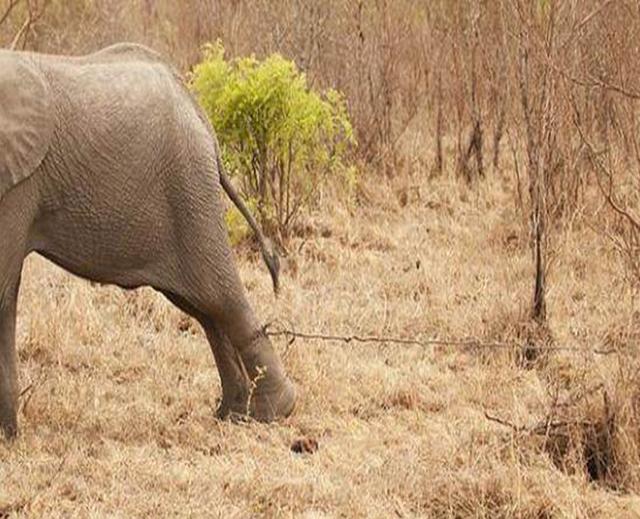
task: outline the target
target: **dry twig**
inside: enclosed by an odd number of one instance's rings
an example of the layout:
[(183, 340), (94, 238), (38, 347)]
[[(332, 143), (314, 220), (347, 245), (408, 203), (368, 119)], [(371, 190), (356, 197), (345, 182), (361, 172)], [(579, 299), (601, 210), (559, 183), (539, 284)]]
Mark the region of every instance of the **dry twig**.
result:
[(0, 26), (6, 21), (11, 14), (15, 7), (19, 4), (21, 0), (9, 0), (9, 2), (5, 10), (1, 16), (0, 17)]
[(27, 0), (27, 15), (22, 25), (14, 37), (12, 42), (9, 47), (12, 51), (16, 49), (22, 40), (22, 49), (25, 48), (28, 36), (33, 29), (34, 25), (41, 19), (50, 3), (50, 0), (44, 0), (40, 5), (37, 1)]
[[(347, 335), (299, 332), (273, 322), (266, 324), (263, 328), (263, 333), (270, 337), (285, 337), (288, 341), (288, 345), (293, 344), (297, 338), (312, 340), (317, 340), (333, 342), (341, 342), (348, 344), (353, 342), (362, 343), (409, 345), (429, 347), (430, 346), (457, 346), (469, 350), (498, 349), (513, 349), (529, 347), (525, 344), (516, 342), (483, 341), (476, 338), (456, 339), (452, 338), (446, 339), (435, 338), (429, 339), (413, 339), (385, 336), (363, 336), (355, 334)], [(550, 352), (571, 352), (584, 354), (591, 353), (598, 355), (635, 355), (635, 353), (612, 349), (585, 348), (566, 346), (547, 346), (539, 347), (540, 350)]]

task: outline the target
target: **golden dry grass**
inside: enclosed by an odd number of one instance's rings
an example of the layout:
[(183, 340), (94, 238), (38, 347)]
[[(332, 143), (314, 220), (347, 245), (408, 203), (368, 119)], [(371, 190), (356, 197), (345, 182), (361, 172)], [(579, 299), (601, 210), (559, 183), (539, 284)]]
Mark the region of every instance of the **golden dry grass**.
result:
[[(33, 256), (26, 263), (19, 312), (20, 385), (33, 387), (21, 398), (21, 437), (13, 444), (0, 443), (0, 516), (19, 517), (170, 517), (630, 517), (640, 514), (640, 501), (634, 494), (640, 474), (633, 449), (635, 386), (624, 375), (635, 358), (568, 352), (554, 352), (532, 363), (521, 362), (513, 352), (467, 351), (460, 348), (336, 343), (297, 340), (293, 345), (275, 342), (302, 394), (294, 416), (278, 425), (233, 425), (213, 418), (220, 385), (207, 342), (198, 327), (151, 290), (126, 293), (111, 287), (98, 287), (73, 277)], [(370, 202), (358, 209), (332, 208), (333, 214), (318, 214), (307, 222), (308, 237), (293, 239), (282, 295), (274, 301), (267, 273), (256, 257), (240, 254), (240, 273), (260, 316), (266, 321), (278, 319), (306, 331), (423, 337), (444, 336), (507, 340), (532, 336), (525, 325), (532, 280), (531, 263), (510, 192), (500, 178), (472, 189), (444, 180), (426, 183), (418, 177), (409, 191), (404, 185), (368, 187)], [(561, 233), (549, 281), (550, 331), (554, 344), (578, 348), (613, 347), (629, 351), (640, 315), (608, 242), (590, 228), (577, 224)], [(602, 412), (597, 384), (603, 384), (616, 409), (616, 472), (606, 480), (591, 483), (577, 444), (582, 434), (569, 424), (567, 449), (549, 447), (556, 439), (521, 433), (486, 418), (485, 412), (519, 426), (533, 426), (548, 416), (553, 403), (576, 394), (581, 388), (597, 388), (561, 409), (563, 420), (596, 418)], [(312, 455), (294, 454), (289, 447), (298, 438), (317, 439), (320, 449)]]

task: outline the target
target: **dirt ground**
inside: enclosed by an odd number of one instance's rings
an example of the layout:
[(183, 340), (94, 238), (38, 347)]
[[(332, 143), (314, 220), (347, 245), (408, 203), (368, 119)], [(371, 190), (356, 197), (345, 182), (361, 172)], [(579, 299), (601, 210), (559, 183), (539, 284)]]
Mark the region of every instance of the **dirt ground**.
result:
[[(258, 257), (242, 249), (237, 253), (242, 278), (261, 318), (306, 332), (391, 336), (409, 339), (462, 338), (531, 344), (530, 348), (470, 348), (458, 345), (417, 345), (273, 339), (301, 393), (295, 414), (278, 425), (230, 424), (213, 417), (221, 388), (210, 351), (201, 329), (152, 290), (126, 292), (76, 279), (35, 255), (26, 261), (20, 303), (18, 332), (21, 386), (20, 437), (14, 444), (0, 443), (0, 517), (629, 517), (640, 516), (640, 500), (634, 493), (640, 479), (633, 424), (635, 356), (640, 318), (633, 291), (606, 236), (577, 219), (556, 232), (549, 278), (549, 330), (532, 329), (527, 320), (533, 278), (531, 256), (508, 182), (492, 178), (473, 190), (452, 181), (413, 182), (368, 188), (368, 201), (354, 208), (340, 207), (311, 216), (289, 246), (280, 298), (272, 297), (269, 277)], [(309, 454), (292, 453), (291, 446), (299, 438), (318, 441), (318, 451)], [(563, 349), (539, 353), (534, 349), (549, 346)], [(597, 424), (609, 427), (604, 437)]]

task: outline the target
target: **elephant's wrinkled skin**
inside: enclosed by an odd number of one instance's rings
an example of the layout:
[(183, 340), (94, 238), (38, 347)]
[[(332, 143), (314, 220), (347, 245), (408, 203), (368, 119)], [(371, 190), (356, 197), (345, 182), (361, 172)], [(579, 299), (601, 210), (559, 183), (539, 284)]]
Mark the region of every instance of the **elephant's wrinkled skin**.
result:
[(174, 71), (149, 49), (134, 44), (119, 44), (84, 57), (64, 57), (0, 50), (0, 427), (9, 438), (17, 434), (17, 375), (15, 337), (16, 303), (24, 257), (33, 250), (83, 278), (130, 288), (150, 286), (163, 293), (174, 304), (197, 319), (205, 329), (221, 376), (223, 397), (219, 412), (223, 416), (238, 412), (266, 422), (291, 413), (296, 395), (279, 359), (261, 328), (246, 298), (234, 262), (222, 216), (221, 181), (229, 194), (234, 195), (219, 165), (217, 144), (210, 126)]

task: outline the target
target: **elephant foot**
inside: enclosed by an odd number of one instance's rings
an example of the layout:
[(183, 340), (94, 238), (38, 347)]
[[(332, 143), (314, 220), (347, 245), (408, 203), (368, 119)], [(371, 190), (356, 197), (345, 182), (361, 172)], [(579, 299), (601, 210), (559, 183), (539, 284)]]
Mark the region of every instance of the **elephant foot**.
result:
[(296, 400), (296, 393), (295, 386), (287, 377), (277, 381), (266, 379), (257, 381), (252, 389), (245, 390), (232, 396), (224, 395), (217, 412), (218, 417), (222, 419), (239, 420), (250, 418), (260, 422), (268, 423), (280, 419), (288, 417), (294, 411)]

